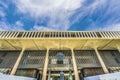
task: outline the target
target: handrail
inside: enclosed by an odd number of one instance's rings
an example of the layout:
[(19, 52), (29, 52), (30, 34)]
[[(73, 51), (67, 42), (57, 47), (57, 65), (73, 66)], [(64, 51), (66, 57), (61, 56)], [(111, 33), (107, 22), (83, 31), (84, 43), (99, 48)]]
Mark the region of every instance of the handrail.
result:
[(96, 32), (98, 31), (60, 31), (62, 32), (58, 31), (60, 32), (54, 31), (44, 31), (46, 32), (42, 31), (0, 31), (0, 38), (120, 38), (120, 31), (102, 31)]

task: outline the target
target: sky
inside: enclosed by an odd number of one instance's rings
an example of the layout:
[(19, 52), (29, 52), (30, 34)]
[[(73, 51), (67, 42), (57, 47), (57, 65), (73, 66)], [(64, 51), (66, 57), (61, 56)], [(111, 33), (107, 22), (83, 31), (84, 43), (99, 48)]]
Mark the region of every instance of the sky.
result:
[(120, 0), (0, 0), (0, 30), (23, 30), (27, 31), (31, 30), (44, 31), (48, 30), (63, 31), (100, 31), (105, 30), (103, 31), (111, 30), (109, 31), (113, 30), (117, 31), (120, 30)]

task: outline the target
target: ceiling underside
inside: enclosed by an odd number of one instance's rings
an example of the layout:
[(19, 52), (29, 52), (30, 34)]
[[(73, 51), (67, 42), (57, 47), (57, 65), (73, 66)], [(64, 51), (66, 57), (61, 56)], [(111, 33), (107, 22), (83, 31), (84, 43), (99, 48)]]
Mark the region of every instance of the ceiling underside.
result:
[(95, 48), (96, 47), (101, 50), (113, 50), (117, 49), (120, 45), (120, 39), (116, 38), (118, 39), (112, 39), (94, 38), (95, 39), (90, 38), (92, 39), (88, 38), (89, 39), (85, 38), (80, 39), (82, 38), (22, 38), (12, 39), (14, 38), (10, 39), (2, 39), (4, 38), (0, 39), (0, 50), (21, 50), (24, 46), (26, 49), (27, 50), (42, 50), (47, 48), (52, 49), (69, 49), (74, 48), (72, 49), (87, 50), (91, 50)]

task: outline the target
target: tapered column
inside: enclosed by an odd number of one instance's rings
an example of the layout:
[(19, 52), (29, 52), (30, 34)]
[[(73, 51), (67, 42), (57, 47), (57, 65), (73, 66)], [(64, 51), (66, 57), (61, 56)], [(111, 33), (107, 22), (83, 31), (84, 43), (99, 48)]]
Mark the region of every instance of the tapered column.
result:
[(48, 66), (49, 54), (49, 49), (47, 49), (45, 60), (43, 71), (42, 78), (42, 80), (46, 80), (47, 72)]
[[(25, 48), (23, 48), (22, 51), (21, 51), (19, 56), (12, 70), (10, 74), (13, 75), (15, 75), (16, 72), (20, 62), (24, 53)], [(13, 55), (13, 57), (14, 57), (14, 56)]]
[(117, 47), (117, 48), (120, 54), (120, 47)]
[(105, 74), (109, 73), (109, 72), (107, 68), (100, 55), (97, 49), (98, 48), (95, 48), (95, 52), (100, 63), (103, 69), (104, 73), (107, 73)]
[(73, 49), (71, 49), (72, 54), (71, 52), (71, 54), (73, 63), (73, 67), (75, 76), (75, 80), (81, 80), (79, 78), (77, 66), (75, 56)]

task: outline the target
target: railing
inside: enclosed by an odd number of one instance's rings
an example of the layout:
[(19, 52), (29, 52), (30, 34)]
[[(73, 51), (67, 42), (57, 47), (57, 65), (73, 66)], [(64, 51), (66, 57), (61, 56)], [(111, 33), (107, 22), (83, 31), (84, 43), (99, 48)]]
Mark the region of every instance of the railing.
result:
[(91, 67), (101, 67), (101, 66), (95, 53), (95, 51), (91, 50), (82, 50), (84, 51), (80, 50), (74, 50), (76, 60), (77, 66), (83, 68), (84, 67), (88, 67), (86, 68)]
[(20, 63), (18, 68), (39, 68), (37, 67), (43, 68), (45, 60), (45, 57), (46, 51), (44, 50), (40, 51), (25, 51)]
[[(111, 73), (112, 72), (120, 72), (120, 53), (117, 51), (116, 50), (110, 51), (104, 50), (106, 51), (99, 51), (102, 58), (105, 64)], [(108, 56), (109, 56), (109, 57), (108, 58)]]
[(77, 32), (73, 31), (65, 31), (67, 32), (61, 31), (63, 32), (57, 31), (59, 32), (55, 31), (44, 31), (46, 32), (42, 31), (0, 31), (0, 38), (120, 38), (120, 31), (98, 31), (100, 32), (92, 31), (79, 31), (81, 32), (75, 31)]
[(13, 68), (14, 65), (19, 55), (20, 51), (11, 51), (7, 50), (9, 51), (0, 51), (0, 68)]

